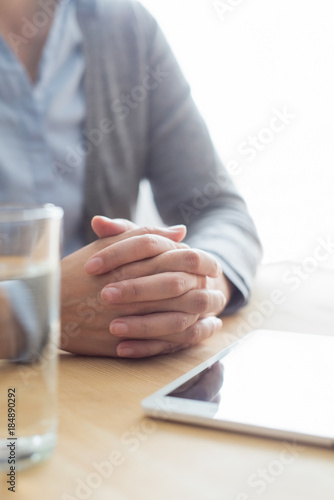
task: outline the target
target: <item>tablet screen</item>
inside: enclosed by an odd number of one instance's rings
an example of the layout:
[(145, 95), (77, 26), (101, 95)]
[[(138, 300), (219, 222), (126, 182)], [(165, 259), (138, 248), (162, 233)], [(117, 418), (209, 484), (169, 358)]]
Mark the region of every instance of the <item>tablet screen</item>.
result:
[(334, 337), (308, 335), (283, 332), (258, 331), (232, 349), (218, 361), (168, 394), (169, 397), (209, 402), (214, 406), (214, 418), (268, 428), (276, 428), (290, 431), (322, 436), (334, 436)]

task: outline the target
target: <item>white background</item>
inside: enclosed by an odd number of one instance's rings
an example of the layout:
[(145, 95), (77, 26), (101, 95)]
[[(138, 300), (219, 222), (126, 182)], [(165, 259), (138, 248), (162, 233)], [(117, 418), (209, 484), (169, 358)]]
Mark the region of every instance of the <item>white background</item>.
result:
[[(302, 260), (312, 255), (319, 239), (334, 238), (334, 164), (334, 69), (334, 0), (225, 0), (215, 2), (210, 0), (142, 0), (143, 4), (153, 13), (162, 27), (191, 85), (193, 95), (208, 125), (217, 148), (226, 165), (235, 160), (241, 166), (234, 180), (245, 198), (259, 231), (264, 247), (264, 261)], [(276, 111), (285, 109), (294, 117), (282, 131), (269, 135), (264, 131)], [(257, 151), (254, 159), (238, 150), (241, 144), (259, 134), (270, 141)], [(141, 204), (139, 222), (152, 218), (151, 209)], [(322, 265), (334, 266), (334, 258), (329, 253)]]

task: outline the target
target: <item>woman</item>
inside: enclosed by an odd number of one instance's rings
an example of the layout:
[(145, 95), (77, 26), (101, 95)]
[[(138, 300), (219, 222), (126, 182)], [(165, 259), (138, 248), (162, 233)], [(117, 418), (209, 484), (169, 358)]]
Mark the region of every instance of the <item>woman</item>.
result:
[[(10, 4), (2, 0), (0, 4), (0, 131), (1, 141), (0, 174), (1, 178), (0, 197), (2, 202), (50, 202), (64, 207), (65, 257), (62, 262), (62, 326), (61, 347), (75, 353), (129, 357), (141, 357), (174, 351), (196, 344), (221, 328), (221, 322), (215, 315), (233, 312), (246, 303), (261, 250), (254, 226), (245, 206), (217, 157), (207, 130), (192, 100), (189, 88), (156, 22), (138, 2), (128, 0), (13, 0)], [(164, 222), (178, 227), (169, 229), (138, 228), (130, 221), (134, 214), (139, 183), (144, 177), (150, 180), (156, 204)], [(96, 241), (90, 226), (91, 219), (98, 214), (105, 215), (92, 220)]]

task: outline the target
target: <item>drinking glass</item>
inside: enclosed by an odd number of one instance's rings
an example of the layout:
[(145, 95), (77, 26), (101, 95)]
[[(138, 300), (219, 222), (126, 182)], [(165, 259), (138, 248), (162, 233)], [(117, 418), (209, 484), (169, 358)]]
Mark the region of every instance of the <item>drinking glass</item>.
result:
[(57, 380), (57, 350), (60, 328), (59, 314), (60, 294), (60, 242), (63, 212), (61, 208), (51, 205), (18, 206), (14, 205), (0, 205), (0, 474), (4, 473), (9, 487), (15, 482), (16, 471), (47, 458), (55, 447), (57, 436), (56, 386)]

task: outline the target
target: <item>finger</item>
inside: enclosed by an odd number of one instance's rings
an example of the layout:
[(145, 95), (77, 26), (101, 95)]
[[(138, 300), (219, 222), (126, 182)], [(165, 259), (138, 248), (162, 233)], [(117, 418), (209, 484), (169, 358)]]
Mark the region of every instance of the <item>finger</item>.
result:
[(91, 224), (92, 228), (96, 235), (100, 238), (119, 235), (124, 232), (138, 228), (138, 226), (132, 222), (128, 220), (124, 219), (112, 219), (102, 216), (95, 216), (92, 220)]
[[(131, 236), (141, 234), (159, 234), (175, 241), (182, 241), (186, 234), (186, 226), (182, 225), (178, 225), (162, 228), (151, 226), (144, 226), (140, 227), (131, 221), (124, 219), (112, 219), (102, 216), (95, 216), (92, 220), (91, 225), (96, 235), (100, 238), (115, 236), (130, 231), (135, 231), (128, 235)], [(140, 232), (137, 232), (139, 228)]]
[[(133, 236), (110, 245), (97, 253), (86, 262), (85, 269), (88, 274), (102, 274), (113, 270), (123, 265), (136, 261), (153, 257), (171, 249), (182, 248), (187, 248), (186, 244), (174, 242), (160, 235), (166, 230), (157, 231), (158, 234), (148, 234)], [(140, 232), (140, 227), (136, 232)], [(169, 227), (169, 232), (173, 232)]]
[[(145, 301), (140, 302), (135, 300), (121, 304), (113, 302), (116, 306), (120, 316), (146, 315), (156, 312), (168, 312), (173, 311), (178, 312), (182, 312), (190, 314), (197, 314), (201, 316), (212, 314), (216, 315), (221, 314), (225, 307), (227, 302), (226, 298), (223, 292), (219, 290), (211, 290), (203, 288), (199, 279), (198, 289), (190, 290), (182, 295), (171, 298)], [(161, 296), (164, 292), (164, 288), (160, 289)], [(105, 300), (103, 293), (102, 299)]]
[(117, 347), (117, 355), (120, 357), (139, 358), (148, 357), (161, 354), (165, 354), (173, 352), (193, 346), (210, 337), (221, 329), (222, 325), (222, 321), (214, 317), (199, 320), (192, 326), (184, 332), (169, 339), (133, 340), (128, 340), (120, 342)]
[(144, 276), (167, 272), (185, 272), (198, 275), (207, 276), (214, 278), (219, 277), (222, 273), (222, 269), (214, 257), (203, 251), (190, 248), (179, 248), (168, 251), (150, 259), (139, 262), (134, 262), (118, 268), (115, 272), (113, 277), (115, 281), (121, 281)]
[(199, 289), (197, 290), (191, 290), (180, 297), (162, 301), (155, 307), (159, 307), (159, 311), (175, 311), (184, 312), (190, 314), (197, 314), (200, 316), (221, 314), (225, 307), (227, 302), (226, 298), (223, 292), (219, 290), (213, 290)]
[[(165, 237), (173, 241), (177, 242), (181, 242), (184, 237), (186, 233), (186, 227), (182, 225), (177, 226), (172, 226), (164, 228), (160, 228), (152, 226), (145, 226), (137, 227), (134, 229), (130, 229), (116, 235), (112, 236), (106, 236), (94, 242), (95, 247), (97, 245), (100, 249), (96, 253), (91, 256), (87, 262), (93, 259), (100, 250), (106, 249), (118, 242), (126, 240), (135, 236), (154, 234)], [(187, 244), (183, 244), (181, 248), (189, 248)]]
[(218, 277), (222, 274), (222, 270), (216, 259), (211, 254), (198, 249), (188, 248), (186, 249), (182, 249), (172, 250), (156, 257), (156, 261), (155, 266), (158, 270), (158, 272), (165, 272), (166, 270), (173, 271), (181, 271), (193, 274), (207, 276), (214, 278)]
[(156, 275), (133, 279), (108, 285), (101, 291), (101, 296), (104, 301), (117, 304), (150, 301), (155, 301), (177, 297), (181, 296), (190, 290), (198, 288), (205, 288), (206, 284), (206, 277), (187, 273), (169, 273), (167, 272)]
[(198, 315), (179, 312), (166, 312), (164, 313), (155, 313), (142, 316), (131, 316), (118, 318), (112, 321), (109, 329), (111, 334), (117, 337), (123, 338), (121, 337), (136, 339), (145, 339), (155, 337), (160, 337), (165, 335), (176, 334), (184, 331), (197, 321)]
[(177, 242), (181, 242), (184, 238), (187, 231), (186, 226), (182, 225), (178, 225), (174, 226), (165, 227), (147, 226), (137, 226), (134, 228), (127, 230), (119, 235), (119, 241), (130, 238), (135, 236), (148, 235), (157, 235), (165, 237), (173, 241)]
[(131, 316), (138, 316), (149, 315), (155, 313), (177, 312), (196, 315), (200, 317), (204, 317), (210, 315), (217, 315), (222, 313), (226, 304), (226, 299), (222, 291), (205, 289), (191, 290), (181, 296), (170, 299), (142, 302), (137, 302), (118, 304), (109, 304), (111, 310), (117, 314), (117, 318), (125, 318)]

